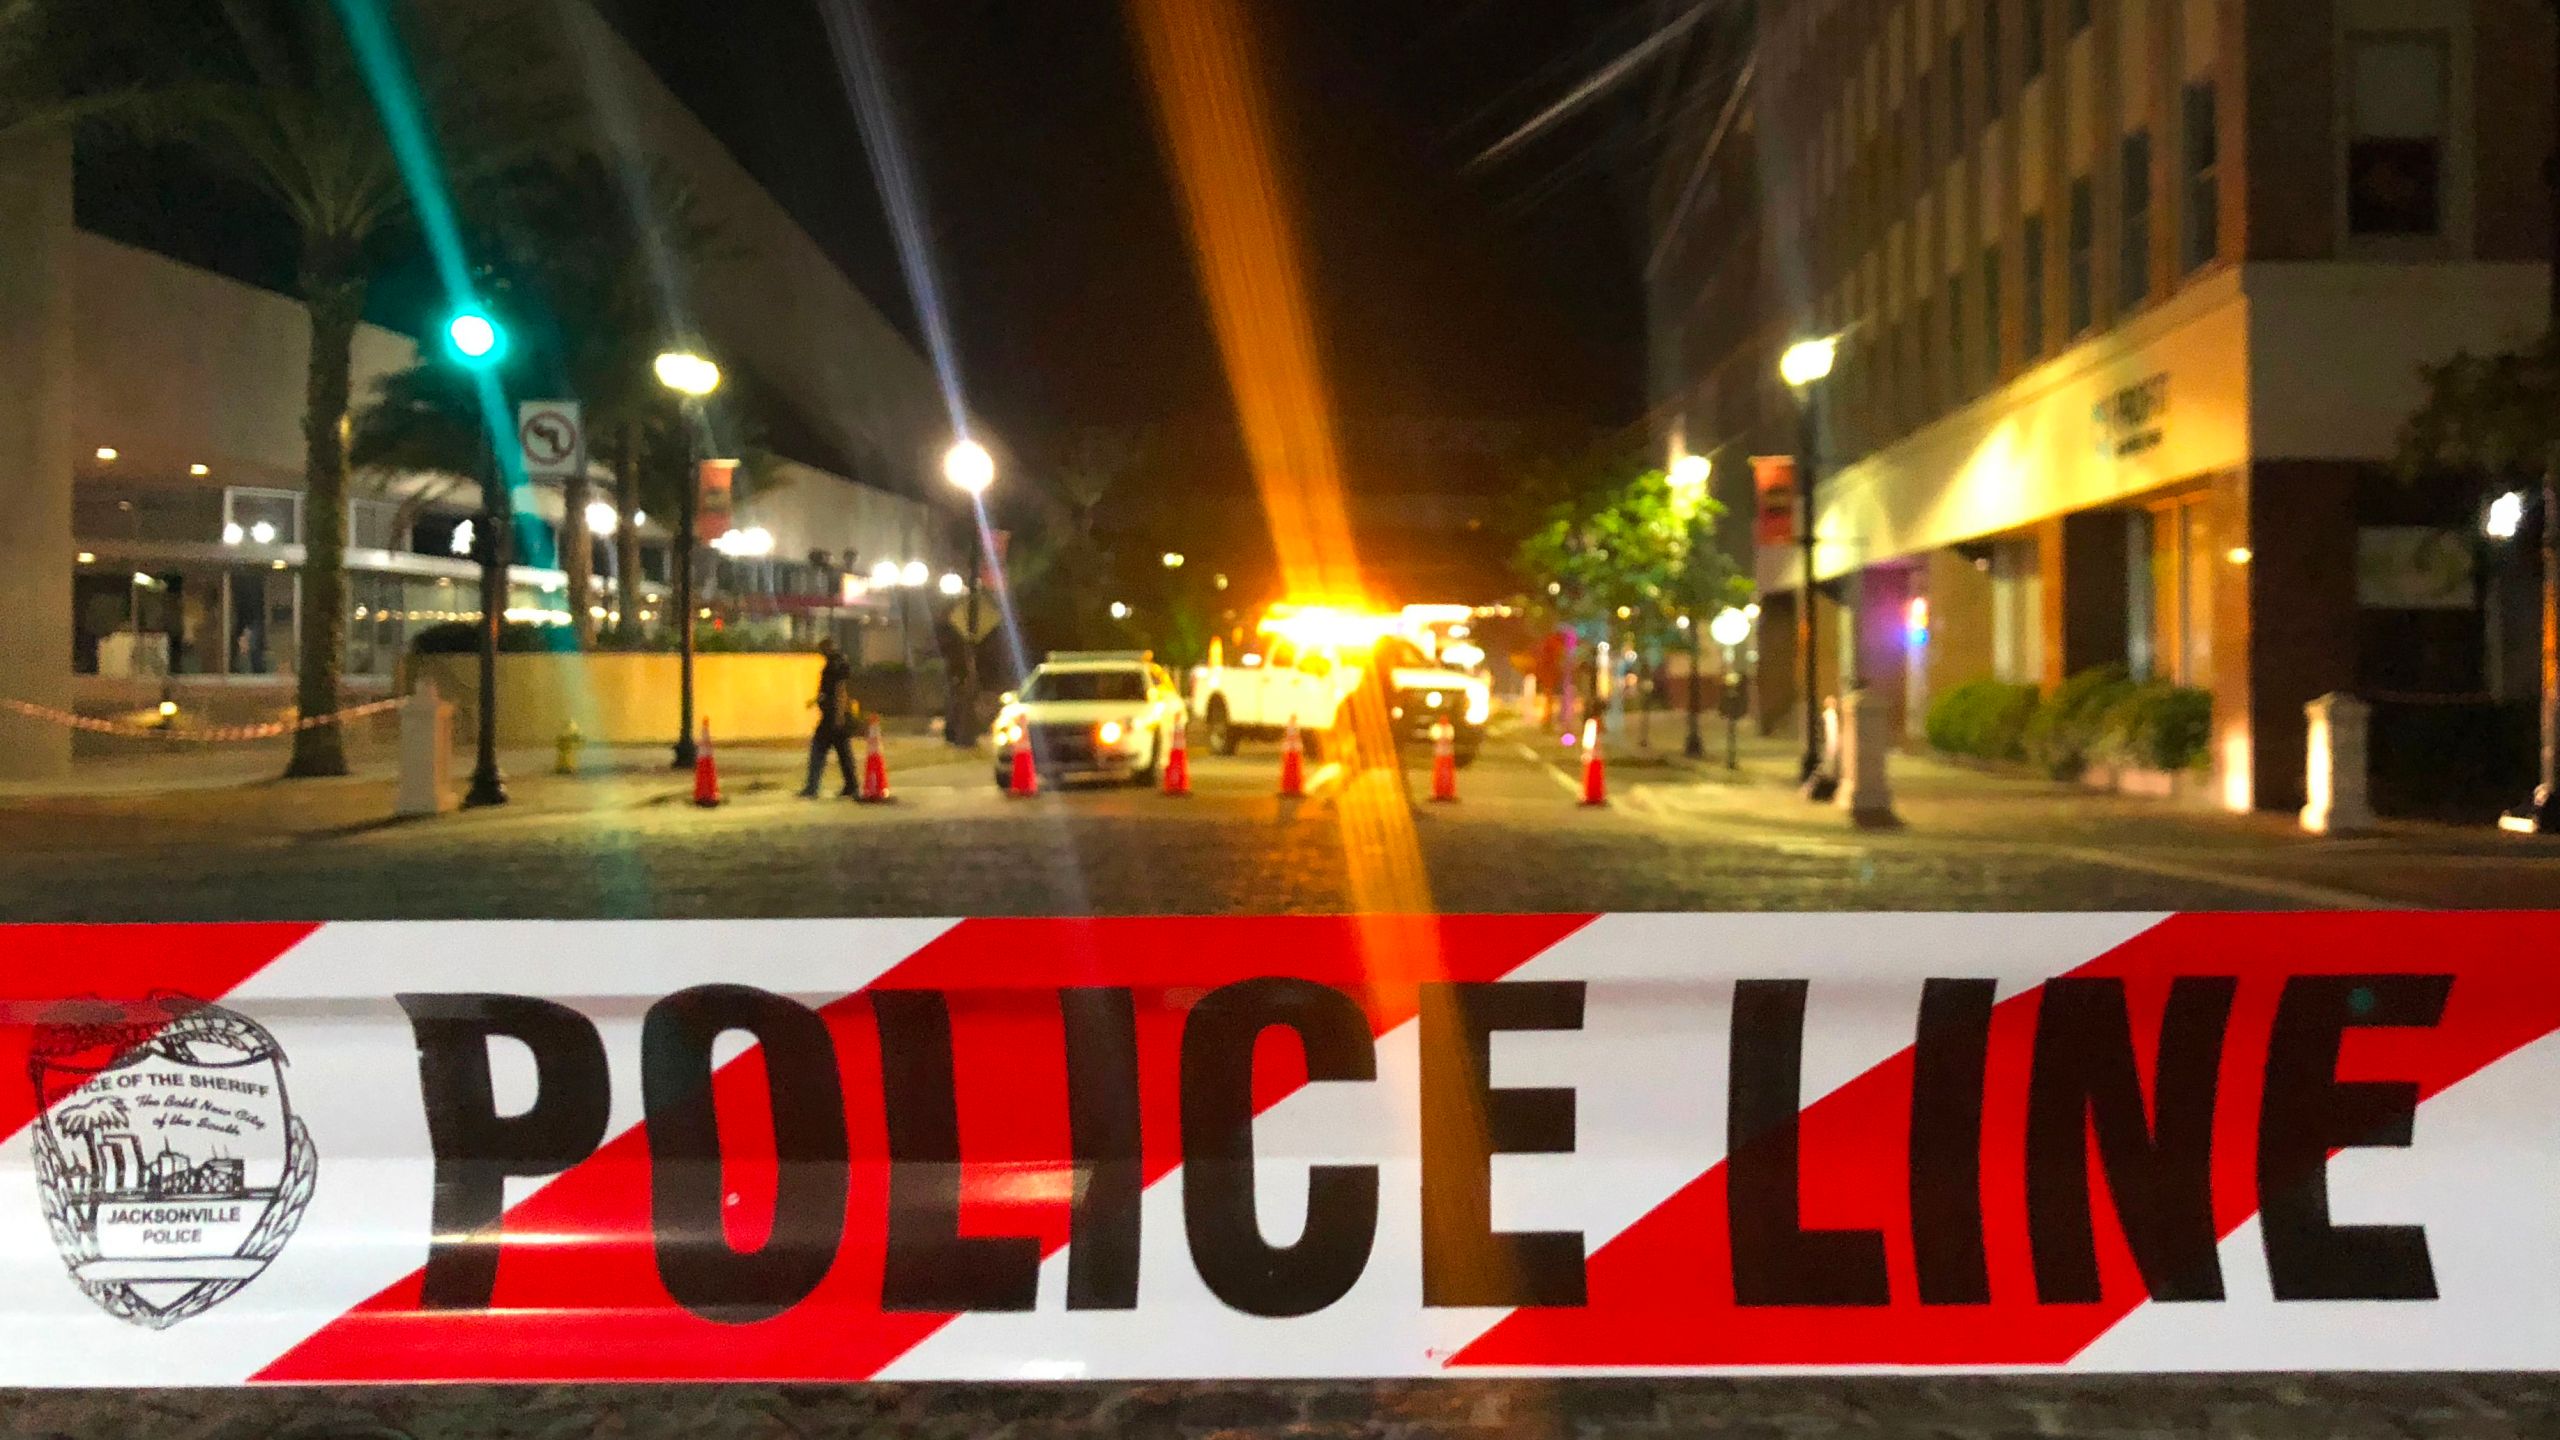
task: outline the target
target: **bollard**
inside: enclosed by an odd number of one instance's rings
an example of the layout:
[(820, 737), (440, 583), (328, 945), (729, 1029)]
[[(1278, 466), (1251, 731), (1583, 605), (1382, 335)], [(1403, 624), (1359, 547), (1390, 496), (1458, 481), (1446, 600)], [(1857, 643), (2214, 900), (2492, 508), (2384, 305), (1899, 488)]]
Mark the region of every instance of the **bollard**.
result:
[(1851, 823), (1862, 828), (1890, 828), (1900, 824), (1893, 810), (1887, 771), (1891, 747), (1891, 706), (1881, 698), (1862, 689), (1849, 693), (1844, 703), (1840, 733), (1840, 783), (1834, 802), (1849, 815)]
[(421, 679), (399, 708), (399, 772), (395, 812), (400, 817), (433, 816), (453, 808), (451, 775), (453, 706), (442, 701), (433, 679)]
[(2298, 814), (2302, 830), (2323, 834), (2347, 834), (2375, 829), (2376, 818), (2369, 804), (2368, 767), (2369, 705), (2348, 693), (2334, 692), (2307, 703), (2306, 803)]
[(579, 772), (581, 755), (587, 740), (573, 718), (566, 722), (556, 742), (555, 774), (574, 775)]
[(1598, 807), (1607, 805), (1606, 765), (1603, 755), (1600, 719), (1594, 718), (1586, 721), (1582, 738), (1584, 765), (1581, 804), (1586, 807)]

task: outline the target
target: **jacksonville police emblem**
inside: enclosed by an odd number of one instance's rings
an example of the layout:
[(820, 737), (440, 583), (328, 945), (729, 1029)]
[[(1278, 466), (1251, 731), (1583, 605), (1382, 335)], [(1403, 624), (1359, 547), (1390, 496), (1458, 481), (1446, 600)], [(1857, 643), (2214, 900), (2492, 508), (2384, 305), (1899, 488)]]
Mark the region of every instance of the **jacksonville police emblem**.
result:
[(313, 1141), (288, 1101), (282, 1053), (268, 1030), (234, 1011), (164, 991), (137, 1005), (78, 1000), (51, 1013), (37, 1029), (29, 1067), (42, 1117), (33, 1134), (34, 1166), (49, 1228), (76, 1284), (107, 1313), (140, 1326), (161, 1330), (212, 1308), (257, 1278), (286, 1245), (311, 1198), (317, 1176)]

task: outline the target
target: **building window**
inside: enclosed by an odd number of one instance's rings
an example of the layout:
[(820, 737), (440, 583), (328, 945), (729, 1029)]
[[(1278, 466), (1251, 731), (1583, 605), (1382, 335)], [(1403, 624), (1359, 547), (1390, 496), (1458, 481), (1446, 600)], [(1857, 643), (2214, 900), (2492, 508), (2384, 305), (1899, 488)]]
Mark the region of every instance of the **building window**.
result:
[(2005, 361), (2002, 319), (2002, 279), (2000, 250), (1994, 245), (1986, 248), (1981, 261), (1981, 296), (1984, 344), (1983, 359), (1983, 389), (1996, 387), (2002, 377)]
[(2219, 254), (2218, 118), (2216, 87), (2210, 80), (2186, 86), (2183, 102), (2185, 171), (2183, 269), (2191, 273), (2214, 260)]
[(2123, 137), (2121, 150), (2123, 204), (2119, 277), (2120, 310), (2127, 313), (2137, 308), (2149, 297), (2152, 224), (2151, 136), (2146, 129)]
[(1981, 29), (1983, 53), (1983, 73), (1985, 81), (1985, 122), (1998, 120), (2002, 114), (2004, 99), (2004, 69), (2002, 51), (2001, 7), (2006, 0), (1985, 0), (1981, 14)]
[(1964, 286), (1961, 274), (1950, 274), (1946, 279), (1948, 349), (1947, 382), (1945, 390), (1950, 408), (1970, 397), (1971, 377), (1966, 358), (1967, 313), (1964, 304)]
[(2094, 322), (2094, 250), (2096, 225), (2093, 180), (2085, 176), (2072, 181), (2068, 233), (2067, 332), (2074, 337), (2087, 331)]
[(2043, 684), (2043, 632), (2042, 575), (2039, 555), (2033, 542), (2002, 542), (1992, 548), (1992, 601), (1994, 677), (2008, 684)]
[(2346, 144), (2348, 222), (2350, 235), (2378, 237), (2433, 237), (2443, 232), (2449, 73), (2449, 53), (2442, 35), (2373, 33), (2349, 36), (2350, 122)]
[(2146, 509), (2125, 512), (2125, 575), (2127, 671), (2132, 679), (2145, 682), (2160, 678), (2165, 667), (2159, 652), (2157, 578), (2154, 567), (2156, 538), (2154, 515)]
[(1950, 156), (1961, 154), (1966, 147), (1967, 127), (1963, 38), (1959, 35), (1948, 40), (1944, 73), (1950, 123)]
[(2025, 0), (2022, 16), (2022, 77), (2024, 82), (2032, 83), (2043, 75), (2047, 61), (2047, 0)]
[(2066, 0), (2066, 34), (2076, 37), (2092, 25), (2092, 6), (2089, 0)]
[(2021, 289), (2022, 323), (2022, 356), (2030, 362), (2044, 355), (2046, 342), (2045, 321), (2047, 259), (2044, 217), (2039, 213), (2025, 217), (2022, 232), (2022, 266)]

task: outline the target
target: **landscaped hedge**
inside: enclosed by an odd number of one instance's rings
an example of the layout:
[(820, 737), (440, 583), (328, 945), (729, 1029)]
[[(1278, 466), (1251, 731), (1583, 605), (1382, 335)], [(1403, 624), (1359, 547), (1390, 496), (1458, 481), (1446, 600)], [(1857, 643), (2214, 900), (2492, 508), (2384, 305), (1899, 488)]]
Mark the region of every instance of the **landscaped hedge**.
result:
[(2209, 691), (2153, 681), (2136, 687), (2117, 700), (2104, 717), (2095, 753), (2103, 762), (2126, 768), (2165, 771), (2183, 771), (2203, 764), (2209, 753), (2213, 699)]
[[(509, 621), (501, 626), (499, 649), (503, 653), (540, 653), (573, 651), (576, 647), (574, 634), (568, 627)], [(482, 630), (476, 622), (445, 622), (425, 627), (410, 639), (411, 652), (424, 655), (478, 653)]]
[(1960, 686), (1939, 697), (1930, 708), (1923, 724), (1929, 744), (1942, 752), (1995, 761), (2016, 761), (2024, 758), (2024, 733), (2040, 699), (2036, 687), (1983, 678)]
[(2101, 667), (2072, 675), (2049, 696), (2041, 696), (2035, 687), (1985, 679), (1959, 686), (1937, 699), (1926, 716), (1925, 731), (1931, 745), (1942, 752), (1996, 761), (2024, 760), (2053, 779), (2075, 780), (2093, 763), (2132, 769), (2177, 771), (2203, 764), (2209, 752), (2212, 698), (2207, 691), (2158, 682), (2136, 683), (2119, 667)]

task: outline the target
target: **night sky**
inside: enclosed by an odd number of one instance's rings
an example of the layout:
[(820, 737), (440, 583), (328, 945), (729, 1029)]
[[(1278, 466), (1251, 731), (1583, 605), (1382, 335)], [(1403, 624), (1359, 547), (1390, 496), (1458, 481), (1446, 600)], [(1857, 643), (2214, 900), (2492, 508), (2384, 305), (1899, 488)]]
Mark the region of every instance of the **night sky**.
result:
[[(1640, 34), (1642, 0), (1258, 0), (1288, 150), (1282, 161), (1307, 205), (1318, 315), (1339, 400), (1353, 415), (1523, 418), (1599, 426), (1632, 421), (1641, 403), (1642, 320), (1627, 174), (1609, 161), (1607, 120), (1574, 125), (1475, 176), (1463, 163)], [(972, 402), (1020, 445), (1039, 446), (1080, 426), (1227, 427), (1227, 395), (1133, 47), (1116, 0), (872, 0), (914, 149)], [(750, 6), (625, 0), (607, 10), (653, 65), (897, 323), (914, 335), (914, 319), (814, 0), (759, 0)]]

